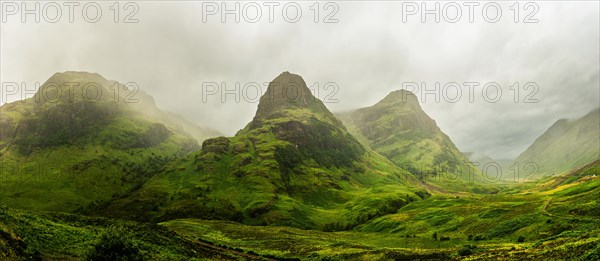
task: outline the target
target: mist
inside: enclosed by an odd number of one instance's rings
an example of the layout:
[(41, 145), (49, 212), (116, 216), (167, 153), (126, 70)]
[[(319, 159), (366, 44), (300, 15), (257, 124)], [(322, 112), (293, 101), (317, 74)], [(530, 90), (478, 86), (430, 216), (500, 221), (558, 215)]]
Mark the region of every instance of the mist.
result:
[[(600, 105), (600, 18), (598, 2), (541, 2), (533, 23), (523, 23), (528, 11), (523, 6), (517, 23), (508, 3), (500, 3), (503, 12), (500, 21), (492, 23), (475, 14), (472, 24), (465, 15), (455, 24), (442, 19), (438, 24), (431, 16), (423, 23), (418, 15), (410, 16), (403, 23), (402, 2), (334, 2), (339, 9), (328, 21), (326, 17), (334, 9), (321, 6), (317, 23), (310, 2), (300, 2), (302, 17), (294, 24), (276, 13), (271, 24), (265, 12), (256, 24), (229, 16), (222, 23), (220, 15), (206, 15), (206, 6), (201, 2), (177, 1), (136, 2), (139, 8), (134, 23), (114, 22), (108, 3), (100, 2), (104, 12), (101, 20), (93, 24), (77, 16), (71, 24), (65, 16), (57, 23), (21, 21), (20, 16), (9, 16), (0, 26), (0, 82), (24, 83), (32, 89), (36, 82), (43, 82), (56, 72), (71, 71), (96, 72), (111, 80), (136, 83), (142, 91), (152, 95), (161, 109), (179, 114), (200, 126), (214, 129), (230, 136), (247, 124), (256, 112), (258, 92), (267, 90), (265, 84), (285, 70), (299, 74), (334, 113), (373, 105), (391, 91), (403, 88), (414, 91), (425, 110), (462, 151), (485, 153), (495, 159), (513, 159), (559, 118), (580, 118)], [(18, 101), (21, 95), (12, 95), (2, 102)], [(219, 86), (216, 93), (206, 91), (215, 84)], [(477, 83), (470, 95), (467, 85)], [(462, 91), (460, 96), (455, 92), (457, 84)], [(499, 86), (502, 92), (498, 97), (495, 86)]]

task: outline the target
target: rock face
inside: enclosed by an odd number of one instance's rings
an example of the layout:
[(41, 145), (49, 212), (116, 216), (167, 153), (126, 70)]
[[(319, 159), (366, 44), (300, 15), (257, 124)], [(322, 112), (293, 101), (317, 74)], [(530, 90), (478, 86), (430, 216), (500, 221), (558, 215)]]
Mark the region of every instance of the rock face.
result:
[[(202, 151), (190, 155), (174, 164), (145, 184), (141, 189), (129, 196), (116, 201), (102, 212), (115, 216), (132, 218), (149, 217), (155, 220), (165, 220), (183, 217), (196, 217), (210, 219), (223, 219), (239, 221), (249, 224), (268, 224), (287, 225), (305, 228), (333, 230), (353, 227), (374, 217), (392, 211), (412, 200), (421, 198), (415, 193), (426, 194), (415, 177), (359, 143), (321, 102), (311, 94), (300, 76), (285, 71), (271, 82), (267, 91), (261, 98), (254, 119), (234, 136), (209, 139), (203, 142)], [(293, 87), (303, 94), (289, 98), (286, 93)]]
[(561, 119), (557, 121), (531, 145), (514, 160), (513, 164), (517, 164), (521, 165), (521, 172), (524, 165), (533, 163), (537, 168), (536, 177), (552, 175), (558, 175), (570, 170), (582, 167), (600, 158), (600, 107), (590, 112), (582, 118), (575, 120), (571, 120)]
[(447, 176), (452, 174), (452, 179), (459, 179), (467, 182), (479, 180), (478, 172), (464, 155), (456, 147), (447, 135), (443, 133), (433, 120), (422, 110), (416, 97), (413, 93), (403, 90), (398, 90), (390, 93), (375, 105), (338, 115), (353, 135), (357, 137), (363, 143), (400, 166), (409, 169), (423, 180), (433, 178), (437, 179), (442, 174)]

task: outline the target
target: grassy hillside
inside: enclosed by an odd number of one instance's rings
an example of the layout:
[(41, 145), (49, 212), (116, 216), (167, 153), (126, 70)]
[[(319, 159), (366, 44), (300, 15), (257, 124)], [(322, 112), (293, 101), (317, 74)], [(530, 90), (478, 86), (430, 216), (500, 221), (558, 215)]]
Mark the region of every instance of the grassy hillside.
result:
[[(232, 138), (223, 137), (205, 140), (201, 150), (171, 164), (166, 169), (146, 183), (141, 189), (124, 198), (118, 200), (100, 212), (119, 217), (158, 221), (186, 217), (229, 220), (255, 225), (282, 225), (331, 231), (349, 229), (363, 223), (372, 218), (394, 212), (399, 208), (413, 201), (420, 200), (428, 196), (415, 177), (362, 145), (348, 133), (344, 127), (322, 103), (312, 95), (300, 77), (289, 73), (283, 73), (270, 84), (267, 93), (262, 97), (254, 120)], [(299, 87), (303, 96), (292, 101), (283, 95), (283, 88), (290, 85)]]
[[(426, 200), (412, 203), (393, 214), (376, 219), (358, 228), (362, 232), (384, 232), (406, 236), (413, 234), (440, 238), (444, 236), (447, 240), (464, 239), (479, 244), (517, 242), (534, 242), (525, 249), (514, 254), (529, 256), (535, 256), (531, 248), (554, 246), (568, 243), (570, 246), (562, 246), (556, 249), (544, 249), (543, 253), (553, 257), (567, 258), (576, 254), (568, 253), (566, 249), (581, 247), (590, 243), (589, 237), (600, 233), (600, 203), (600, 174), (597, 163), (571, 173), (564, 177), (516, 186), (511, 186), (508, 191), (494, 195), (473, 195), (466, 197), (432, 197)], [(597, 235), (593, 241), (586, 248), (592, 249), (599, 244)], [(559, 238), (564, 238), (558, 242), (549, 243)], [(584, 254), (580, 251), (576, 255)]]
[(452, 191), (465, 191), (478, 192), (489, 191), (480, 185), (488, 180), (480, 175), (479, 169), (475, 168), (465, 156), (457, 149), (448, 136), (443, 133), (436, 124), (421, 108), (415, 95), (407, 91), (399, 90), (390, 93), (375, 105), (338, 115), (354, 136), (366, 146), (383, 155), (397, 165), (410, 171), (421, 180)]
[(458, 197), (438, 195), (406, 204), (393, 213), (379, 217), (349, 231), (327, 232), (279, 226), (250, 226), (228, 221), (215, 221), (196, 219), (179, 219), (163, 222), (158, 225), (61, 213), (18, 210), (0, 207), (0, 258), (19, 259), (84, 259), (100, 254), (105, 258), (112, 254), (156, 260), (238, 260), (242, 259), (313, 260), (387, 260), (410, 259), (465, 260), (597, 260), (600, 256), (600, 223), (599, 217), (600, 174), (597, 162), (563, 176), (511, 187), (496, 195), (482, 195), (474, 194)]
[[(163, 226), (85, 216), (54, 212), (27, 211), (0, 207), (0, 260), (58, 260), (114, 260), (118, 257), (130, 257), (122, 260), (239, 260), (236, 256), (201, 246), (196, 243), (182, 238)], [(99, 255), (101, 259), (93, 259)]]
[(473, 194), (457, 197), (438, 195), (422, 200), (413, 202), (399, 209), (397, 213), (383, 216), (349, 231), (329, 233), (311, 230), (302, 230), (286, 227), (253, 227), (231, 222), (184, 219), (168, 221), (161, 224), (172, 229), (184, 238), (200, 241), (266, 257), (311, 260), (345, 260), (350, 259), (369, 260), (416, 259), (470, 260), (597, 260), (600, 254), (600, 223), (597, 210), (600, 185), (598, 162), (558, 178), (509, 187), (496, 195), (481, 195)]
[(600, 108), (594, 110), (578, 120), (571, 120), (561, 119), (556, 122), (530, 146), (514, 160), (513, 164), (522, 164), (533, 163), (538, 167), (537, 171), (538, 177), (558, 175), (573, 169), (582, 167), (596, 160), (600, 159)]
[[(135, 257), (153, 260), (233, 260), (256, 259), (301, 260), (390, 260), (397, 259), (489, 260), (493, 259), (520, 260), (596, 260), (600, 252), (600, 238), (598, 234), (598, 225), (590, 221), (583, 225), (543, 216), (536, 220), (523, 221), (533, 215), (522, 214), (495, 226), (486, 234), (451, 234), (446, 231), (430, 229), (438, 234), (436, 239), (431, 233), (406, 234), (392, 231), (368, 232), (358, 231), (328, 232), (271, 226), (261, 227), (242, 225), (234, 222), (191, 219), (173, 220), (156, 225), (52, 212), (25, 211), (0, 207), (0, 259), (21, 260), (40, 258), (47, 260), (80, 260), (104, 253), (104, 259), (110, 255)], [(548, 232), (531, 237), (507, 236), (515, 223), (518, 228), (516, 234), (531, 227), (548, 228)], [(503, 213), (490, 211), (481, 213), (479, 226)], [(446, 201), (435, 207), (449, 207)], [(497, 238), (488, 238), (492, 232)], [(407, 223), (421, 222), (408, 220)]]
[[(312, 260), (345, 259), (381, 260), (400, 259), (438, 259), (449, 260), (456, 259), (479, 260), (515, 259), (540, 260), (596, 260), (600, 254), (600, 224), (598, 206), (600, 187), (600, 174), (597, 163), (571, 173), (558, 183), (552, 183), (558, 180), (531, 183), (520, 186), (511, 186), (504, 192), (494, 195), (480, 195), (474, 194), (458, 197), (451, 197), (439, 195), (411, 203), (399, 209), (397, 213), (383, 216), (349, 231), (329, 233), (283, 227), (254, 227), (228, 222), (187, 219), (174, 220), (162, 223), (190, 241), (195, 239), (264, 256), (279, 258), (296, 258)], [(529, 192), (530, 188), (539, 192)]]
[(49, 79), (32, 98), (3, 105), (0, 111), (0, 203), (12, 207), (37, 210), (78, 211), (94, 208), (140, 186), (162, 168), (165, 164), (182, 155), (198, 149), (197, 143), (184, 133), (169, 127), (133, 109), (131, 105), (115, 99), (109, 88), (116, 83), (107, 80), (97, 74), (68, 72), (56, 74)]

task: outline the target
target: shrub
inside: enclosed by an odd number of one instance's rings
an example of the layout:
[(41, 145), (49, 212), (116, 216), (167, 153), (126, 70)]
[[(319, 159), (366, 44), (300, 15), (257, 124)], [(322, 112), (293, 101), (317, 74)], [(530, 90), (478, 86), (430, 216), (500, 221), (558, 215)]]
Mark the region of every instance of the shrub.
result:
[(425, 199), (431, 196), (431, 194), (429, 192), (425, 191), (418, 191), (414, 193), (422, 199)]
[(521, 243), (525, 241), (525, 237), (523, 236), (519, 236), (517, 240), (517, 242)]
[(586, 260), (600, 260), (600, 244), (598, 244), (595, 248), (586, 253), (584, 257), (581, 259)]
[(520, 229), (536, 222), (539, 216), (535, 214), (530, 214), (528, 215), (524, 215), (516, 217), (498, 224), (491, 229), (488, 233), (488, 238), (494, 238), (506, 236), (510, 235), (519, 229)]
[(458, 254), (461, 256), (467, 256), (472, 254), (474, 249), (477, 247), (473, 245), (465, 245), (458, 250)]
[(144, 260), (144, 259), (135, 243), (133, 242), (131, 234), (123, 228), (115, 227), (110, 227), (103, 233), (98, 241), (93, 248), (88, 254), (86, 260), (114, 260), (129, 261)]

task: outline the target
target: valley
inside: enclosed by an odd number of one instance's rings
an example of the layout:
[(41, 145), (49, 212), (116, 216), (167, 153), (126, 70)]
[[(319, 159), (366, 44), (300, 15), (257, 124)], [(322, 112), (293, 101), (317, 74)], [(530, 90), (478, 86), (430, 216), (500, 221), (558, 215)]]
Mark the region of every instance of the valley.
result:
[[(284, 72), (272, 80), (260, 101), (254, 118), (232, 137), (223, 137), (216, 131), (186, 122), (184, 118), (161, 111), (148, 94), (141, 96), (140, 102), (130, 105), (117, 103), (106, 97), (93, 102), (76, 98), (42, 102), (34, 98), (2, 105), (0, 115), (0, 259), (21, 260), (96, 260), (126, 258), (132, 260), (484, 260), (509, 259), (546, 260), (596, 260), (600, 258), (600, 164), (597, 146), (598, 109), (577, 121), (560, 120), (514, 161), (540, 162), (543, 172), (538, 178), (513, 181), (490, 177), (469, 159), (421, 108), (415, 96), (404, 90), (394, 91), (373, 106), (335, 115), (313, 95), (300, 75)], [(97, 74), (78, 72), (55, 73), (39, 91), (50, 92), (49, 83), (94, 82), (103, 89), (116, 84)], [(285, 96), (285, 86), (297, 87), (302, 96), (291, 99)], [(480, 156), (482, 162), (492, 162), (488, 157)], [(568, 157), (561, 156), (564, 148), (568, 148)]]

